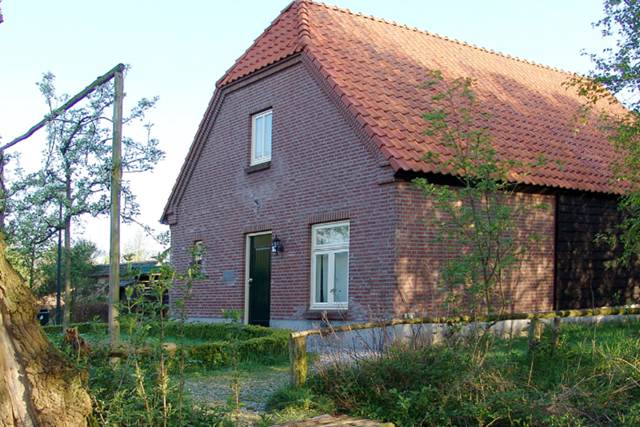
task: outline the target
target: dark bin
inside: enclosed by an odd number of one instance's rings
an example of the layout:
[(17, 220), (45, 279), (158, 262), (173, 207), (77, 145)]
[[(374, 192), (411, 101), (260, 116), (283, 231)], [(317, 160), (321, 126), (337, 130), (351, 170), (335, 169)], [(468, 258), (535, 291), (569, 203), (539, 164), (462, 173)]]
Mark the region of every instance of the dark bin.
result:
[(42, 326), (46, 326), (49, 322), (50, 318), (50, 310), (46, 308), (42, 308), (39, 313), (37, 317), (40, 322)]

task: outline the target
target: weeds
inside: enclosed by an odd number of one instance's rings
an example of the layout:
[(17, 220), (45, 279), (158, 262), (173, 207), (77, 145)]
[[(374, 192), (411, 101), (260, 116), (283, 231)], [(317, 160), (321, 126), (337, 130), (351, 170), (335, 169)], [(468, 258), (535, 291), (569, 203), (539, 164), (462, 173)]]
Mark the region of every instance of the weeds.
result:
[(230, 348), (232, 372), (231, 384), (230, 384), (233, 394), (228, 399), (227, 404), (234, 414), (237, 427), (240, 423), (240, 408), (245, 405), (240, 402), (240, 375), (238, 371), (238, 357), (239, 335), (238, 331), (243, 314), (242, 310), (222, 310), (223, 318), (231, 322), (232, 327), (234, 331), (231, 335)]
[[(88, 386), (94, 409), (91, 422), (93, 426), (201, 426), (226, 426), (226, 413), (222, 410), (200, 410), (189, 401), (184, 391), (184, 378), (186, 354), (183, 338), (183, 327), (179, 326), (180, 347), (167, 343), (168, 305), (165, 298), (175, 279), (183, 279), (182, 299), (177, 301), (179, 322), (184, 323), (187, 317), (180, 309), (189, 296), (192, 283), (201, 277), (198, 271), (190, 269), (182, 276), (166, 261), (166, 253), (159, 257), (161, 265), (147, 283), (139, 280), (141, 273), (133, 271), (128, 274), (134, 279), (134, 284), (125, 288), (125, 299), (118, 303), (119, 318), (123, 341), (115, 346), (95, 345), (93, 349), (91, 369)], [(177, 374), (179, 378), (177, 386), (173, 377)], [(101, 332), (100, 328), (91, 328), (96, 332)]]
[(336, 411), (393, 423), (399, 426), (624, 426), (637, 425), (640, 415), (640, 321), (629, 321), (623, 323), (602, 325), (564, 324), (561, 332), (555, 338), (551, 327), (544, 328), (536, 346), (530, 350), (528, 337), (519, 337), (507, 340), (494, 340), (482, 363), (478, 363), (473, 345), (468, 339), (447, 339), (435, 345), (420, 346), (418, 339), (391, 346), (378, 354), (376, 359), (353, 358), (351, 362), (316, 365), (316, 373), (309, 381), (306, 388), (281, 391), (273, 397), (269, 407), (280, 413), (313, 411), (315, 402), (331, 402), (323, 407)]
[(323, 414), (336, 413), (336, 407), (333, 401), (328, 397), (317, 392), (313, 388), (305, 387), (300, 387), (296, 388), (284, 388), (279, 390), (270, 397), (265, 408), (266, 410), (275, 414), (277, 418), (285, 419), (289, 421), (296, 421), (312, 417)]

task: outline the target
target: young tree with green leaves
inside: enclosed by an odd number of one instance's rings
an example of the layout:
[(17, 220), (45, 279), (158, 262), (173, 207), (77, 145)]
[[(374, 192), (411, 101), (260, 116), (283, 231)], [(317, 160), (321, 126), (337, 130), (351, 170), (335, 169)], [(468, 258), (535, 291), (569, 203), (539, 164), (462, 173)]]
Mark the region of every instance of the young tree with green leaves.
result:
[[(617, 185), (623, 194), (618, 207), (628, 215), (618, 227), (618, 231), (602, 238), (614, 244), (618, 239), (623, 245), (624, 251), (620, 260), (625, 266), (634, 257), (640, 256), (640, 97), (640, 19), (640, 2), (633, 0), (604, 0), (604, 9), (605, 17), (593, 25), (602, 31), (603, 38), (616, 39), (615, 46), (606, 49), (600, 54), (589, 54), (596, 68), (585, 78), (578, 77), (573, 81), (587, 101), (584, 112), (597, 107), (604, 111), (601, 117), (602, 127), (609, 132), (611, 141), (615, 148), (614, 171)], [(628, 110), (620, 108), (620, 103), (614, 96), (618, 97)], [(603, 107), (608, 103), (612, 108)]]
[(481, 119), (490, 119), (490, 114), (483, 110), (473, 91), (475, 80), (461, 77), (447, 83), (439, 71), (433, 71), (425, 89), (433, 92), (430, 110), (423, 116), (429, 128), (425, 133), (438, 139), (450, 154), (445, 156), (431, 151), (424, 161), (432, 163), (444, 174), (454, 176), (458, 185), (436, 185), (421, 177), (413, 181), (434, 204), (437, 215), (431, 223), (437, 228), (437, 240), (449, 248), (447, 259), (440, 271), (440, 284), (448, 294), (446, 301), (462, 311), (475, 316), (490, 316), (504, 313), (509, 302), (506, 293), (509, 272), (523, 260), (527, 252), (541, 237), (535, 234), (522, 237), (518, 229), (518, 220), (530, 210), (542, 206), (524, 203), (515, 193), (515, 183), (518, 177), (528, 173), (535, 166), (545, 162), (530, 164), (506, 158), (496, 150), (492, 137), (478, 124)]
[[(97, 216), (109, 213), (112, 160), (111, 155), (111, 121), (109, 113), (114, 103), (113, 81), (97, 87), (87, 98), (86, 102), (57, 116), (47, 124), (48, 142), (43, 154), (43, 163), (41, 169), (24, 177), (13, 186), (9, 203), (10, 218), (6, 227), (10, 243), (19, 248), (32, 243), (19, 238), (26, 235), (31, 236), (35, 244), (43, 244), (60, 229), (65, 231), (64, 245), (65, 249), (64, 284), (65, 301), (70, 301), (71, 283), (71, 257), (72, 225), (77, 224), (84, 215)], [(158, 140), (149, 137), (151, 126), (146, 124), (148, 139), (142, 143), (127, 137), (123, 138), (122, 168), (124, 173), (149, 172), (165, 155), (158, 147)], [(68, 95), (57, 95), (54, 85), (55, 75), (46, 72), (38, 85), (52, 113), (69, 99)], [(126, 221), (134, 218), (139, 210), (127, 181), (122, 181), (122, 219)], [(150, 99), (142, 98), (123, 121), (124, 125), (143, 120), (146, 112), (156, 104), (158, 98)], [(65, 304), (64, 324), (68, 326), (70, 318), (69, 304)], [(30, 216), (31, 222), (25, 222)]]

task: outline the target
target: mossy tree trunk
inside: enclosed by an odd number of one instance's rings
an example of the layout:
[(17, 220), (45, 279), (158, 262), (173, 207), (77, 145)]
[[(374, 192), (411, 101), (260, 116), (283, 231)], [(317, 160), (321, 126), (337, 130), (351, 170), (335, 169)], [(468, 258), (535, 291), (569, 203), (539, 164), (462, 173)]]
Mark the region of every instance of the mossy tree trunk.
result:
[(4, 255), (6, 247), (4, 239), (0, 234), (0, 427), (11, 426), (87, 426), (87, 417), (91, 410), (91, 403), (88, 395), (82, 386), (78, 372), (68, 359), (50, 343), (36, 320), (37, 312), (39, 308), (34, 297), (25, 285), (23, 280), (7, 261)]

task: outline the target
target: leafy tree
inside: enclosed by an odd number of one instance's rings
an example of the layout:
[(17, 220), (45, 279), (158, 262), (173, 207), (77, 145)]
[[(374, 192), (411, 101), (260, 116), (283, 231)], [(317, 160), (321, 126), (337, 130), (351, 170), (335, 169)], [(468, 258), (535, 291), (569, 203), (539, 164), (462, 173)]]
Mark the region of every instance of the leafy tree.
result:
[[(70, 266), (71, 264), (71, 280), (72, 286), (75, 290), (74, 297), (79, 293), (85, 292), (84, 286), (89, 282), (88, 275), (95, 270), (96, 262), (96, 258), (100, 252), (95, 243), (84, 239), (72, 242)], [(57, 264), (58, 250), (56, 244), (50, 244), (48, 248), (40, 258), (34, 273), (34, 284), (33, 289), (36, 294), (40, 296), (47, 295), (56, 292), (57, 280)]]
[[(431, 98), (431, 109), (423, 117), (430, 128), (424, 133), (437, 137), (452, 155), (445, 156), (432, 152), (423, 160), (434, 164), (442, 173), (455, 176), (459, 186), (436, 185), (421, 177), (413, 181), (433, 202), (438, 216), (432, 222), (438, 230), (437, 239), (448, 247), (449, 255), (440, 272), (441, 285), (448, 294), (446, 301), (475, 316), (490, 316), (504, 313), (508, 303), (505, 289), (508, 270), (520, 263), (531, 246), (540, 239), (540, 235), (519, 236), (517, 220), (530, 209), (542, 207), (538, 205), (527, 205), (516, 197), (514, 178), (527, 173), (531, 168), (543, 163), (543, 159), (533, 164), (503, 158), (496, 150), (491, 136), (477, 124), (478, 119), (489, 119), (491, 114), (484, 112), (473, 91), (475, 80), (468, 78), (458, 78), (450, 82), (445, 82), (440, 72), (434, 70), (425, 88), (436, 92)], [(482, 360), (486, 349), (478, 354)]]
[(604, 0), (605, 17), (593, 25), (602, 31), (604, 38), (616, 38), (615, 46), (604, 50), (601, 54), (590, 54), (595, 69), (589, 74), (589, 78), (576, 78), (572, 83), (576, 85), (587, 100), (585, 112), (605, 102), (612, 104), (619, 104), (614, 95), (621, 99), (629, 110), (625, 111), (615, 105), (602, 115), (603, 127), (610, 132), (610, 139), (616, 150), (614, 169), (616, 180), (624, 194), (618, 206), (629, 215), (619, 227), (620, 234), (615, 233), (603, 238), (613, 243), (619, 239), (623, 244), (624, 252), (620, 260), (625, 264), (635, 255), (640, 254), (640, 100), (638, 96), (640, 92), (640, 2), (633, 0)]
[[(8, 207), (11, 213), (7, 228), (10, 243), (18, 248), (20, 253), (33, 253), (60, 229), (65, 231), (65, 254), (71, 254), (72, 224), (78, 225), (83, 215), (97, 216), (109, 213), (110, 201), (109, 197), (111, 174), (111, 121), (109, 114), (114, 102), (113, 81), (98, 87), (89, 95), (83, 106), (68, 110), (48, 123), (48, 142), (43, 154), (43, 163), (40, 170), (23, 178), (13, 186)], [(123, 137), (122, 169), (124, 173), (144, 172), (152, 169), (154, 165), (164, 157), (164, 153), (158, 147), (158, 140), (149, 137), (151, 125), (147, 124), (148, 137), (146, 142), (142, 143)], [(50, 72), (45, 74), (38, 86), (51, 112), (68, 100), (68, 95), (57, 95), (54, 85), (55, 76)], [(122, 181), (122, 218), (126, 221), (136, 216), (139, 210), (127, 182)], [(125, 125), (142, 120), (146, 112), (156, 104), (158, 98), (150, 99), (142, 98), (123, 121)], [(65, 300), (70, 301), (72, 257), (67, 255), (64, 266)], [(68, 325), (70, 317), (69, 304), (65, 304), (64, 324)], [(23, 240), (24, 235), (30, 238)]]
[(46, 251), (50, 240), (56, 233), (59, 226), (59, 221), (47, 215), (48, 207), (47, 203), (39, 204), (37, 199), (33, 198), (34, 205), (28, 210), (21, 210), (19, 217), (11, 217), (9, 226), (5, 229), (6, 238), (10, 246), (6, 252), (6, 256), (25, 279), (27, 286), (33, 287), (38, 261)]

